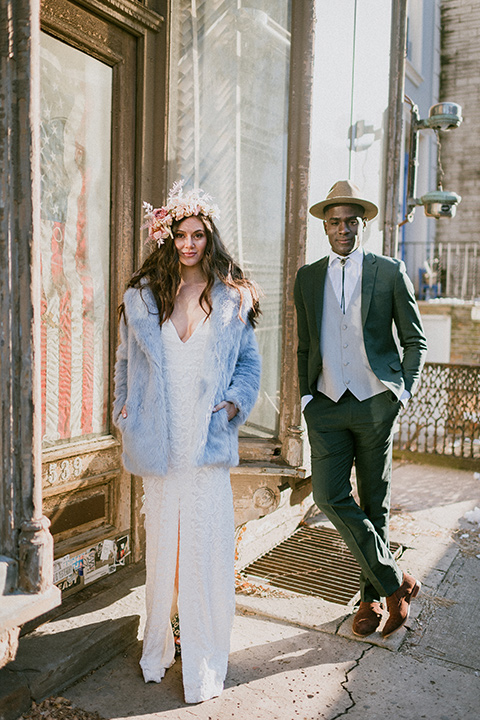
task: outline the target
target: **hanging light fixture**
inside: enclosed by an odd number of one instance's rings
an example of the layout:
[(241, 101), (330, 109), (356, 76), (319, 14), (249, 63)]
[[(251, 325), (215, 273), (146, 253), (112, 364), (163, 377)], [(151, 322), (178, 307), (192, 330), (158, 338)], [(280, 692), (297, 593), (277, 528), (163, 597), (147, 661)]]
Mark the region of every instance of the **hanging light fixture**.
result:
[[(457, 128), (463, 120), (461, 106), (452, 102), (444, 102), (433, 105), (430, 109), (428, 118), (420, 119), (418, 107), (408, 98), (406, 99), (411, 104), (411, 120), (409, 150), (409, 159), (407, 183), (407, 204), (406, 215), (401, 225), (413, 221), (416, 206), (423, 206), (426, 217), (441, 218), (453, 218), (456, 213), (456, 209), (461, 200), (461, 196), (453, 192), (443, 191), (443, 170), (441, 162), (441, 143), (439, 133)], [(438, 180), (437, 189), (416, 198), (416, 191), (418, 160), (418, 133), (424, 129), (430, 129), (434, 131), (437, 137), (437, 164)]]

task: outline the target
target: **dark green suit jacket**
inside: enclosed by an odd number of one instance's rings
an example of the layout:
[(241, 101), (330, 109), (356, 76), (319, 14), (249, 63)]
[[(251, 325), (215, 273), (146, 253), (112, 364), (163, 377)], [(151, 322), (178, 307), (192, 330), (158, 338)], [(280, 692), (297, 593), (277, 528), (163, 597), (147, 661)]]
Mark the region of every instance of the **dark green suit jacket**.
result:
[[(425, 359), (427, 344), (412, 284), (406, 273), (404, 262), (392, 258), (365, 252), (362, 271), (361, 309), (364, 341), (367, 355), (371, 368), (377, 377), (382, 382), (399, 397), (404, 389), (414, 394)], [(303, 266), (297, 273), (294, 294), (297, 313), (298, 335), (298, 371), (301, 396), (314, 394), (322, 365), (320, 345), (324, 290), (328, 266), (328, 256), (310, 265)], [(394, 323), (403, 353), (401, 358), (393, 333)]]

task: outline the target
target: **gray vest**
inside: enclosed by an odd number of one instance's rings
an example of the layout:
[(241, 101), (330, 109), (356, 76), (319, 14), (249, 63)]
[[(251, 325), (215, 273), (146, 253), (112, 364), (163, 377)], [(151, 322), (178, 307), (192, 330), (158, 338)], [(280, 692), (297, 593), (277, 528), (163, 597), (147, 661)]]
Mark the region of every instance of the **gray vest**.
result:
[(317, 389), (336, 403), (348, 388), (359, 401), (361, 401), (387, 390), (386, 386), (378, 379), (371, 369), (365, 349), (361, 316), (361, 275), (356, 285), (352, 297), (345, 314), (343, 314), (330, 279), (327, 273), (325, 285), (320, 347), (323, 366), (317, 382)]

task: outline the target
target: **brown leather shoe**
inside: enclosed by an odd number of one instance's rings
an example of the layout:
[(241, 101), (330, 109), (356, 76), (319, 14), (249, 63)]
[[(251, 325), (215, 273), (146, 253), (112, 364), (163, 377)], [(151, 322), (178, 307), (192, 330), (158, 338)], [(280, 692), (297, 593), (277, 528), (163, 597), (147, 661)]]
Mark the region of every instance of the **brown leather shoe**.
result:
[(379, 602), (369, 602), (361, 601), (359, 608), (354, 618), (352, 626), (352, 630), (354, 634), (361, 637), (365, 637), (371, 634), (377, 630), (383, 618), (383, 605)]
[(398, 629), (403, 626), (409, 616), (411, 599), (417, 596), (422, 584), (409, 575), (404, 572), (402, 585), (390, 596), (386, 598), (387, 608), (389, 613), (389, 617), (382, 631), (382, 636), (386, 638)]

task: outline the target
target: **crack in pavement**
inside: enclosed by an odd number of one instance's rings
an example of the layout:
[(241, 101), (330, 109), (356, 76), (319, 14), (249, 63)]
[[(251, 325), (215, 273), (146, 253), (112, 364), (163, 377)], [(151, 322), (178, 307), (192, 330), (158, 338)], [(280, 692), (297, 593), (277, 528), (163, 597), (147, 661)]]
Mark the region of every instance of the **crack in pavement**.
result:
[(342, 688), (348, 695), (351, 703), (345, 710), (331, 718), (331, 720), (337, 720), (342, 717), (346, 716), (353, 707), (355, 707), (356, 703), (353, 697), (353, 693), (348, 689), (347, 685), (349, 681), (349, 674), (354, 670), (359, 667), (360, 662), (366, 655), (369, 651), (373, 649), (374, 645), (368, 645), (363, 651), (352, 667), (347, 670), (345, 674), (345, 678), (340, 684)]

